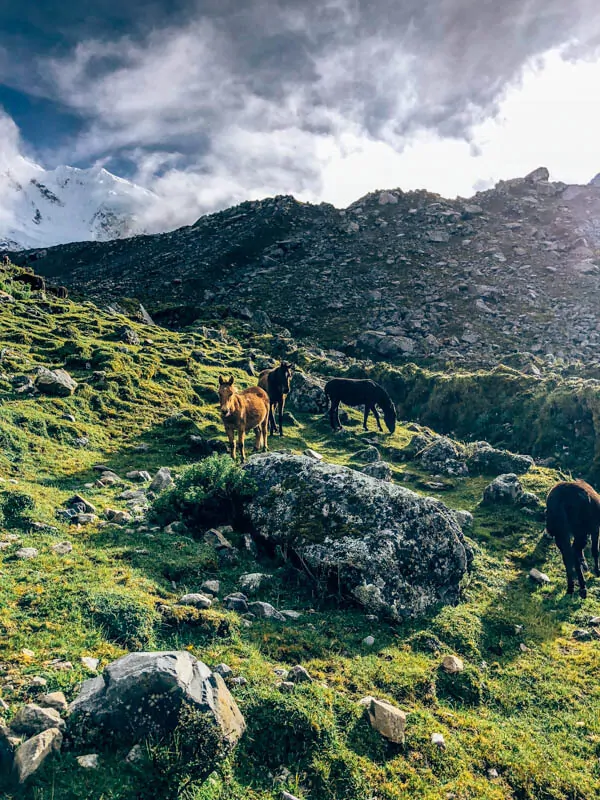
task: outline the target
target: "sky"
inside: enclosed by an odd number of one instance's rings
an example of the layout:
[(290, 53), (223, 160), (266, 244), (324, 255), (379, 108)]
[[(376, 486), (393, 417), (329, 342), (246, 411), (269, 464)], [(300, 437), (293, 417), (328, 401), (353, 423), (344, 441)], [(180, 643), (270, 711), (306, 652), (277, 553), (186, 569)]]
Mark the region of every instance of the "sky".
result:
[(0, 8), (0, 171), (15, 169), (23, 155), (49, 169), (64, 163), (82, 167), (98, 164), (157, 193), (162, 201), (153, 208), (152, 228), (165, 229), (192, 222), (202, 214), (246, 200), (277, 194), (293, 194), (299, 199), (345, 206), (371, 190), (427, 188), (447, 196), (465, 195), (544, 165), (556, 181), (587, 183), (600, 169), (600, 5), (596, 0), (312, 0), (88, 0), (77, 5), (58, 0), (4, 0)]

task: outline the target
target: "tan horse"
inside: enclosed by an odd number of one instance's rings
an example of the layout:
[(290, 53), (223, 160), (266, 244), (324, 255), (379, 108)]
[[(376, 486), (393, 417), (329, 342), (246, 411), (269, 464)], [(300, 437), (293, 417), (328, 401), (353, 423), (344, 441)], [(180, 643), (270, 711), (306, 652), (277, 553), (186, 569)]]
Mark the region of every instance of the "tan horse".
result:
[(229, 442), (231, 456), (235, 461), (236, 455), (236, 446), (234, 435), (237, 430), (242, 464), (245, 460), (245, 435), (248, 430), (254, 430), (256, 436), (255, 451), (267, 451), (267, 439), (270, 402), (267, 393), (259, 387), (251, 387), (241, 392), (236, 391), (233, 376), (227, 380), (219, 375), (219, 400), (221, 415)]

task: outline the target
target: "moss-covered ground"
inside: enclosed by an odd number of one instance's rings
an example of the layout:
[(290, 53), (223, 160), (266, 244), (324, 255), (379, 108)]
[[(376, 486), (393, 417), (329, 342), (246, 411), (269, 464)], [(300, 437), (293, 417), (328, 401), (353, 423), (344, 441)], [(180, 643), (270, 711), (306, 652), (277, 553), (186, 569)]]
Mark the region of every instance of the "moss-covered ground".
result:
[[(37, 675), (72, 699), (79, 683), (90, 675), (80, 660), (84, 655), (100, 658), (100, 668), (129, 650), (187, 648), (211, 666), (224, 661), (249, 682), (232, 690), (249, 726), (235, 753), (201, 786), (164, 775), (166, 754), (149, 745), (142, 765), (127, 765), (124, 752), (102, 753), (98, 770), (83, 770), (74, 759), (79, 752), (65, 749), (21, 789), (0, 782), (0, 796), (12, 800), (108, 800), (180, 796), (196, 800), (275, 800), (283, 787), (304, 800), (468, 800), (590, 800), (600, 795), (600, 640), (578, 641), (571, 634), (600, 612), (600, 581), (590, 576), (588, 600), (568, 597), (558, 553), (542, 536), (543, 524), (521, 511), (485, 509), (478, 504), (489, 477), (452, 479), (438, 495), (451, 507), (473, 511), (476, 554), (473, 574), (461, 603), (404, 626), (369, 620), (362, 611), (313, 587), (292, 565), (239, 548), (234, 562), (226, 563), (198, 537), (166, 534), (151, 524), (122, 528), (101, 522), (83, 527), (70, 526), (54, 514), (76, 490), (98, 508), (126, 508), (118, 496), (125, 486), (98, 487), (94, 465), (104, 463), (121, 476), (134, 469), (180, 468), (198, 459), (189, 435), (222, 438), (215, 391), (219, 371), (233, 372), (241, 387), (255, 381), (238, 367), (248, 355), (238, 343), (206, 337), (200, 328), (182, 334), (145, 326), (88, 304), (33, 296), (6, 277), (0, 287), (16, 300), (0, 304), (0, 492), (28, 494), (35, 508), (6, 518), (0, 527), (0, 542), (18, 536), (18, 545), (38, 548), (37, 559), (16, 560), (14, 542), (0, 551), (0, 695), (8, 704), (7, 720), (23, 703), (36, 697), (30, 681)], [(413, 434), (403, 422), (392, 436), (361, 432), (359, 412), (351, 412), (346, 434), (332, 435), (323, 417), (299, 415), (282, 440), (272, 438), (271, 449), (282, 446), (299, 452), (310, 446), (332, 461), (356, 466), (355, 454), (369, 440), (378, 441), (383, 456), (393, 464), (394, 479), (422, 493), (431, 477), (400, 457)], [(210, 611), (185, 614), (174, 608), (177, 599), (211, 577), (221, 580), (221, 596), (238, 588), (239, 574), (258, 570), (275, 576), (256, 597), (302, 613), (297, 622), (254, 621), (251, 626), (216, 603)], [(399, 705), (408, 715), (405, 746), (389, 744), (370, 728), (358, 700), (372, 694)], [(66, 368), (79, 383), (77, 393), (67, 399), (19, 394), (10, 377), (33, 374), (37, 365)], [(315, 680), (286, 695), (279, 690), (276, 669), (304, 665)], [(542, 496), (557, 478), (553, 470), (536, 468), (523, 478), (526, 488)], [(462, 657), (467, 667), (459, 680), (449, 681), (439, 673), (441, 658), (450, 652)], [(538, 588), (526, 576), (533, 565), (551, 576), (550, 584)], [(137, 332), (140, 345), (124, 344), (119, 331), (125, 326)], [(71, 541), (72, 553), (54, 556), (51, 545)], [(431, 744), (432, 732), (444, 733), (446, 750)], [(57, 669), (55, 660), (72, 662), (72, 669)], [(376, 638), (373, 647), (362, 643), (367, 634)]]

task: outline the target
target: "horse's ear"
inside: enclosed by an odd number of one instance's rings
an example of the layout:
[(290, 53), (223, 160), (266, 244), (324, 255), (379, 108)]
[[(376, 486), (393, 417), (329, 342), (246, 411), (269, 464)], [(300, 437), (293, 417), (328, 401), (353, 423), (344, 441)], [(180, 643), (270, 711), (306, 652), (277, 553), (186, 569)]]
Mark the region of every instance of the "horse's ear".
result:
[(234, 376), (231, 376), (228, 382), (228, 385), (231, 386), (233, 385), (234, 381)]
[(224, 381), (222, 376), (220, 374), (219, 376), (219, 385), (223, 385)]

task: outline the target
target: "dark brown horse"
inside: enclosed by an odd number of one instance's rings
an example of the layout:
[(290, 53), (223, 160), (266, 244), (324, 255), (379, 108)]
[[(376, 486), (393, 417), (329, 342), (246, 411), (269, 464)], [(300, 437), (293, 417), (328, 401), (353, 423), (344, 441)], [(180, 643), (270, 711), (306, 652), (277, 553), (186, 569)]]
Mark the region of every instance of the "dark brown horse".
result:
[(572, 594), (574, 590), (574, 572), (577, 578), (579, 586), (579, 593), (582, 598), (588, 596), (583, 571), (587, 566), (583, 552), (590, 535), (595, 575), (600, 576), (599, 560), (600, 496), (589, 484), (579, 480), (574, 482), (561, 482), (556, 484), (548, 494), (546, 502), (546, 530), (555, 540), (556, 544), (562, 555), (567, 577), (567, 593)]
[(376, 405), (383, 411), (384, 421), (390, 433), (394, 433), (396, 425), (396, 410), (390, 397), (383, 387), (371, 380), (360, 379), (335, 378), (326, 383), (324, 391), (330, 404), (329, 417), (332, 430), (341, 430), (342, 426), (339, 419), (339, 409), (340, 401), (350, 406), (364, 406), (364, 414), (363, 429), (367, 430), (367, 422), (370, 411), (374, 414), (379, 431), (383, 431)]
[(66, 287), (62, 286), (52, 286), (46, 285), (46, 293), (61, 299), (68, 299), (68, 291)]
[(287, 396), (289, 394), (292, 375), (292, 365), (285, 361), (282, 361), (277, 368), (262, 371), (259, 376), (258, 385), (267, 392), (270, 401), (269, 414), (269, 430), (270, 434), (274, 434), (277, 429), (273, 412), (273, 406), (277, 407), (278, 411), (279, 435), (283, 437), (283, 413)]
[(44, 291), (46, 287), (44, 279), (42, 276), (31, 274), (29, 272), (25, 272), (13, 277), (13, 280), (30, 286), (32, 290)]
[(222, 419), (229, 442), (231, 456), (235, 461), (236, 453), (235, 431), (238, 433), (238, 441), (242, 464), (245, 460), (245, 436), (248, 430), (254, 430), (256, 436), (255, 451), (262, 449), (263, 453), (267, 451), (269, 403), (268, 395), (260, 387), (251, 387), (241, 392), (236, 391), (233, 376), (226, 380), (219, 375), (219, 403)]

